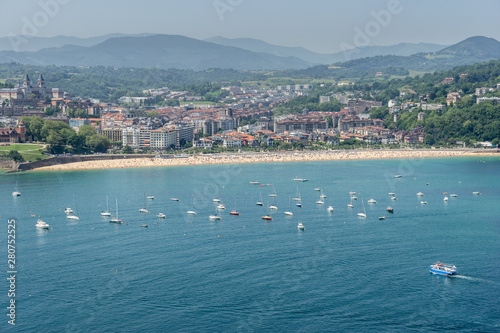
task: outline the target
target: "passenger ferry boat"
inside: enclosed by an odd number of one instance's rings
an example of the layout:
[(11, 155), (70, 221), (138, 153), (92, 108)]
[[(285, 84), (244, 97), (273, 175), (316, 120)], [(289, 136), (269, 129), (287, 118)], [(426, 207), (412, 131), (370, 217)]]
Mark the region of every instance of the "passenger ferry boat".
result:
[(430, 265), (430, 272), (434, 274), (449, 276), (457, 273), (457, 269), (455, 265), (445, 264), (438, 261), (434, 265)]

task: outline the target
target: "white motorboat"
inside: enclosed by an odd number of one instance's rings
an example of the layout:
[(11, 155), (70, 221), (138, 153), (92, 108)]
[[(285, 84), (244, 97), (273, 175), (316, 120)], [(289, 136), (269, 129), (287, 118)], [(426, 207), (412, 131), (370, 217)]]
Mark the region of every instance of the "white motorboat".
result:
[(400, 178), (403, 176), (401, 175), (395, 175), (394, 178)]
[(305, 230), (305, 229), (304, 225), (300, 222), (299, 221), (297, 228), (300, 230)]
[(155, 200), (155, 196), (151, 195), (146, 197), (148, 198), (147, 199), (153, 200), (154, 198)]
[(12, 195), (16, 197), (21, 195), (21, 194), (18, 190), (18, 185), (16, 181), (16, 185), (14, 191), (13, 190)]
[(424, 196), (424, 193), (420, 192), (419, 192), (415, 195), (420, 196)]
[(172, 201), (175, 201), (179, 202), (181, 200), (178, 198), (173, 197), (169, 199)]
[(166, 218), (166, 215), (165, 214), (160, 212), (161, 213), (157, 214), (157, 218)]
[(306, 182), (309, 180), (305, 178), (296, 178), (294, 179), (293, 180), (293, 181), (302, 182)]
[(334, 212), (334, 208), (331, 206), (330, 205), (327, 209), (327, 211), (331, 213)]
[(70, 214), (74, 212), (73, 209), (72, 209), (68, 207), (66, 207), (64, 211), (66, 214)]
[(38, 219), (36, 224), (36, 228), (43, 229), (49, 229), (49, 224), (48, 224), (42, 220), (40, 219)]
[(316, 204), (320, 205), (324, 205), (326, 203), (322, 200), (318, 200), (317, 202), (316, 200)]
[(375, 204), (378, 202), (374, 199), (369, 199), (368, 202), (370, 204)]
[(219, 210), (225, 210), (226, 208), (222, 203), (216, 206), (218, 207), (215, 207)]
[(250, 184), (253, 185), (258, 185), (261, 183), (258, 181), (250, 181)]
[(458, 197), (458, 195), (456, 194), (451, 194), (450, 197)]
[(419, 202), (423, 205), (425, 205), (429, 203), (426, 201), (423, 201)]
[(272, 210), (278, 210), (278, 207), (275, 205), (270, 205), (268, 208)]
[(218, 215), (210, 215), (209, 218), (211, 220), (221, 220), (222, 218)]
[(446, 203), (449, 199), (448, 197), (444, 197), (443, 199)]

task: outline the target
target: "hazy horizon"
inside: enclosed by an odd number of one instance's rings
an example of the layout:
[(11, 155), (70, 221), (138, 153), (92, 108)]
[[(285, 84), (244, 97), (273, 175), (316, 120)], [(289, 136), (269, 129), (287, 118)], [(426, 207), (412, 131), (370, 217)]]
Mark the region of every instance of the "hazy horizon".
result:
[(92, 0), (81, 2), (69, 0), (28, 0), (21, 3), (11, 2), (4, 5), (8, 13), (0, 23), (1, 38), (16, 35), (33, 35), (37, 37), (69, 36), (86, 38), (116, 33), (139, 34), (143, 33), (181, 35), (202, 40), (217, 36), (228, 38), (254, 38), (276, 45), (294, 47), (302, 47), (318, 53), (333, 53), (357, 46), (384, 46), (402, 43), (431, 43), (443, 45), (451, 45), (473, 36), (484, 36), (500, 40), (496, 16), (500, 9), (500, 2), (492, 0), (482, 0), (477, 2), (444, 0), (437, 3), (429, 0), (416, 1), (406, 0), (361, 0), (354, 2), (331, 1), (326, 3), (319, 0), (309, 2), (277, 0), (270, 2), (259, 0), (250, 1), (240, 0), (212, 0), (201, 3), (195, 0), (165, 1), (144, 0), (140, 2), (129, 0), (122, 1), (110, 0), (103, 3)]

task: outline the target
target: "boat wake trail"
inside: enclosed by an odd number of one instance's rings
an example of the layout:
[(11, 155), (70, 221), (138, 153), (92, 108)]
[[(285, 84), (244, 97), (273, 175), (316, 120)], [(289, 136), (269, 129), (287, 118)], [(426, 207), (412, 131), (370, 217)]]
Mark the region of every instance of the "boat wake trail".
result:
[(496, 282), (489, 280), (478, 278), (471, 277), (462, 275), (453, 275), (453, 278), (458, 278), (467, 280), (475, 282), (488, 283), (495, 284)]

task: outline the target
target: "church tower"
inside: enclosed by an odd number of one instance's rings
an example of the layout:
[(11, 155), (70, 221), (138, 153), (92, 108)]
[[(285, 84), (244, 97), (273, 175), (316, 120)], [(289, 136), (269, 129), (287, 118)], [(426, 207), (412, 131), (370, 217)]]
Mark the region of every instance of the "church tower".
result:
[(43, 88), (44, 88), (44, 79), (42, 75), (41, 73), (38, 79), (38, 87)]
[(29, 77), (28, 74), (25, 74), (25, 77), (23, 81), (23, 86), (25, 87), (29, 87), (31, 82)]
[(22, 89), (24, 94), (24, 97), (27, 98), (27, 96), (31, 94), (31, 82), (29, 77), (27, 73), (23, 81), (23, 85)]
[(40, 75), (38, 79), (38, 85), (39, 95), (43, 98), (45, 98), (46, 94), (46, 88), (45, 88), (43, 75), (40, 72)]

